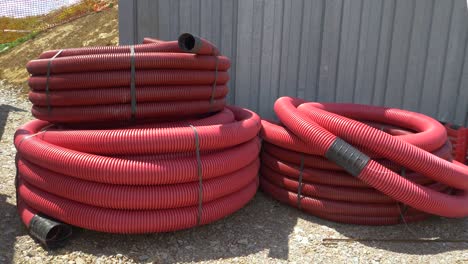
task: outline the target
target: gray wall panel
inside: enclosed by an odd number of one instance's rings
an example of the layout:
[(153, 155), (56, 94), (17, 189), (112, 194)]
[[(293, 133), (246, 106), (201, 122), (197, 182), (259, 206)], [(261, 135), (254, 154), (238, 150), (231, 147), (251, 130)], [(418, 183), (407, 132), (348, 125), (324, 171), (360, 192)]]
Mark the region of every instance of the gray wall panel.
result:
[(388, 67), (385, 86), (384, 100), (383, 103), (387, 105), (400, 108), (403, 104), (404, 84), (406, 77), (408, 61), (408, 51), (410, 46), (411, 34), (415, 8), (414, 7), (414, 1), (401, 0), (397, 0), (395, 6), (393, 29), (391, 34), (391, 38), (388, 62)]
[(335, 101), (340, 102), (348, 102), (353, 101), (355, 85), (358, 56), (362, 14), (361, 13), (363, 1), (361, 0), (345, 0), (343, 4), (342, 31), (340, 43), (340, 52), (338, 60), (338, 69), (336, 87)]
[(120, 44), (139, 43), (146, 36), (167, 40), (174, 39), (182, 32), (189, 32), (200, 35), (214, 42), (226, 56), (232, 59), (229, 102), (250, 108), (267, 118), (274, 117), (272, 109), (275, 98), (286, 95), (302, 97), (308, 100), (348, 102), (383, 105), (419, 111), (441, 120), (468, 125), (468, 55), (466, 51), (468, 40), (468, 14), (465, 0), (293, 0), (121, 0), (119, 8)]
[(382, 0), (364, 0), (363, 5), (361, 23), (358, 56), (357, 54), (356, 81), (354, 89), (353, 101), (357, 103), (366, 104), (370, 104), (372, 103), (376, 74), (376, 68), (378, 56), (379, 40), (379, 35), (381, 24)]
[(444, 69), (446, 65), (446, 54), (447, 52), (449, 35), (453, 1), (435, 1), (432, 18), (432, 27), (431, 27), (427, 57), (423, 87), (420, 104), (420, 109), (421, 111), (430, 115), (435, 116), (437, 112), (438, 101), (440, 100)]
[(416, 0), (415, 13), (413, 22), (410, 46), (409, 50), (406, 74), (410, 78), (406, 78), (404, 88), (403, 107), (408, 110), (417, 111), (419, 108), (425, 71), (425, 67), (427, 60), (427, 56), (431, 27), (431, 22), (433, 10), (433, 2), (427, 5), (427, 0)]

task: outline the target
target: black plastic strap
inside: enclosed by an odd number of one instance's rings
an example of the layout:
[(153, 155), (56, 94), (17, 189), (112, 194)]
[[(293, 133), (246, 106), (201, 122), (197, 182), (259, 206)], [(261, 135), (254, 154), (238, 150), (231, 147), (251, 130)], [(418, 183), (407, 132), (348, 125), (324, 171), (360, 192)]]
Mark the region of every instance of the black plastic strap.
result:
[(297, 206), (300, 210), (301, 208), (301, 202), (302, 184), (303, 175), (304, 165), (304, 155), (302, 152), (301, 155), (300, 168), (299, 175), (299, 179), (298, 183), (299, 183), (298, 187), (297, 198)]
[(201, 160), (200, 154), (199, 137), (196, 127), (192, 125), (189, 126), (194, 130), (195, 140), (196, 151), (197, 165), (197, 171), (199, 179), (199, 186), (198, 201), (199, 199), (198, 208), (197, 221), (197, 225), (200, 225), (201, 221), (202, 211), (203, 189), (203, 176)]
[[(406, 221), (405, 216), (408, 209), (408, 206), (406, 204), (399, 202), (398, 204), (400, 213), (400, 217), (401, 223), (405, 223), (406, 225)], [(400, 175), (405, 178), (406, 178), (406, 168), (402, 166)]]
[(46, 79), (46, 101), (48, 109), (48, 113), (50, 116), (51, 110), (49, 90), (49, 80), (51, 68), (51, 65), (52, 61), (62, 53), (63, 49), (61, 50), (59, 50), (54, 56), (49, 59), (48, 63)]
[(136, 96), (135, 77), (135, 52), (134, 45), (130, 45), (130, 49), (131, 67), (131, 78), (130, 89), (131, 97), (131, 119), (134, 120), (135, 120), (136, 112)]
[(337, 137), (336, 140), (332, 144), (325, 154), (327, 158), (343, 168), (349, 173), (354, 176), (358, 176), (368, 163), (371, 159), (369, 157), (354, 147), (342, 139)]
[(210, 100), (210, 112), (213, 112), (213, 106), (215, 93), (217, 84), (218, 74), (218, 60), (219, 62), (218, 56), (215, 56), (216, 60), (215, 65), (215, 76), (213, 84), (212, 89)]
[(406, 222), (405, 216), (408, 210), (408, 206), (406, 205), (407, 204), (401, 203), (399, 201), (398, 206), (400, 214), (400, 223), (408, 224)]

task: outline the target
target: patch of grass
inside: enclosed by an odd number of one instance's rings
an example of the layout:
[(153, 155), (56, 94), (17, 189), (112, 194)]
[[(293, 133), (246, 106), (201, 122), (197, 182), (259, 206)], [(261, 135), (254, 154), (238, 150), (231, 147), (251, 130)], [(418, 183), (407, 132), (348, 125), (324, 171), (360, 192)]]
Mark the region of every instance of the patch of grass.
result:
[(28, 40), (32, 39), (37, 36), (38, 33), (37, 32), (34, 32), (30, 33), (25, 36), (18, 38), (15, 40), (11, 42), (0, 44), (0, 53), (2, 53), (8, 51), (8, 50), (17, 46), (27, 41)]

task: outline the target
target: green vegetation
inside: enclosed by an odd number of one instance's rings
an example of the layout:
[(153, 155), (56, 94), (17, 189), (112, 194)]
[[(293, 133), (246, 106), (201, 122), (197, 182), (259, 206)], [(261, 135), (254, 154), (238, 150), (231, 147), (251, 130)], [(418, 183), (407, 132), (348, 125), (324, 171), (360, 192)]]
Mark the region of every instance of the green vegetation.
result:
[(15, 40), (11, 42), (0, 44), (0, 53), (4, 52), (12, 48), (17, 46), (22, 43), (26, 41), (34, 38), (38, 33), (34, 32), (32, 33), (30, 33), (25, 36), (18, 38)]
[[(107, 6), (111, 7), (114, 1), (88, 0), (83, 0), (74, 5), (61, 8), (44, 15), (24, 17), (22, 18), (0, 17), (0, 51), (8, 49), (21, 43), (29, 39), (34, 37), (37, 33), (57, 25), (61, 24), (78, 17), (91, 12), (96, 12)], [(24, 30), (28, 32), (4, 32), (5, 29), (10, 30)]]

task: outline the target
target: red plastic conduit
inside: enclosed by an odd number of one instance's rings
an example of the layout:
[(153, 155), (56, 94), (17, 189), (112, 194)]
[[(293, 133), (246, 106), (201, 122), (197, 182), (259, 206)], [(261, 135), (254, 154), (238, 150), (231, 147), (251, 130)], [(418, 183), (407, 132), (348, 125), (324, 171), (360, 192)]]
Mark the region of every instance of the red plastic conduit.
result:
[[(79, 48), (45, 52), (39, 58), (28, 63), (27, 68), (32, 75), (29, 80), (31, 90), (29, 97), (33, 104), (32, 114), (38, 118), (17, 129), (14, 141), (16, 148), (18, 210), (22, 220), (34, 236), (46, 244), (59, 232), (62, 224), (49, 218), (71, 225), (99, 231), (119, 233), (139, 233), (172, 231), (209, 223), (232, 213), (244, 206), (254, 195), (258, 186), (260, 140), (257, 136), (261, 126), (261, 119), (253, 111), (233, 106), (225, 106), (230, 59), (220, 55), (216, 47), (206, 40), (183, 33), (178, 42), (153, 40), (146, 44), (122, 47)], [(135, 68), (135, 93), (131, 94), (131, 76), (132, 60)], [(136, 101), (136, 109), (131, 107)]]
[[(79, 48), (43, 52), (38, 59), (30, 61), (27, 65), (27, 69), (31, 75), (28, 82), (31, 89), (29, 97), (33, 104), (32, 113), (36, 118), (56, 123), (75, 123), (111, 121), (135, 119), (161, 119), (172, 120), (176, 117), (185, 118), (204, 113), (222, 110), (225, 104), (225, 97), (228, 91), (226, 84), (229, 79), (228, 70), (230, 66), (230, 59), (220, 55), (216, 47), (210, 42), (186, 33), (181, 35), (178, 41), (160, 41), (132, 46)], [(132, 96), (131, 91), (132, 81), (135, 88), (135, 99), (136, 107), (132, 107)]]
[[(451, 161), (450, 147), (444, 127), (437, 121), (421, 114), (397, 109), (353, 104), (311, 103), (296, 98), (282, 97), (275, 104), (275, 111), (281, 122), (277, 123), (263, 120), (261, 136), (265, 141), (262, 157), (261, 180), (262, 189), (273, 197), (283, 202), (288, 203), (320, 217), (339, 222), (374, 225), (393, 224), (422, 220), (433, 214), (449, 217), (464, 217), (468, 215), (468, 171), (467, 167), (455, 161)], [(298, 204), (299, 177), (302, 177), (301, 193)], [(343, 144), (343, 140), (355, 147)]]
[[(35, 120), (18, 129), (15, 135), (15, 145), (18, 151), (18, 171), (19, 175), (18, 190), (21, 214), (27, 227), (30, 220), (27, 216), (39, 212), (73, 225), (89, 229), (108, 232), (129, 233), (159, 232), (191, 227), (197, 225), (199, 181), (194, 130), (182, 122), (155, 127), (96, 130), (70, 130), (53, 127), (46, 121)], [(201, 161), (203, 201), (202, 224), (209, 223), (237, 210), (250, 200), (255, 193), (258, 182), (256, 175), (259, 167), (258, 156), (260, 144), (256, 136), (260, 128), (260, 119), (254, 112), (231, 106), (224, 111), (231, 112), (235, 119), (228, 121), (225, 115), (220, 115), (216, 118), (207, 118), (210, 123), (199, 120), (204, 125), (195, 125), (198, 134)], [(104, 141), (100, 145), (98, 138)]]

